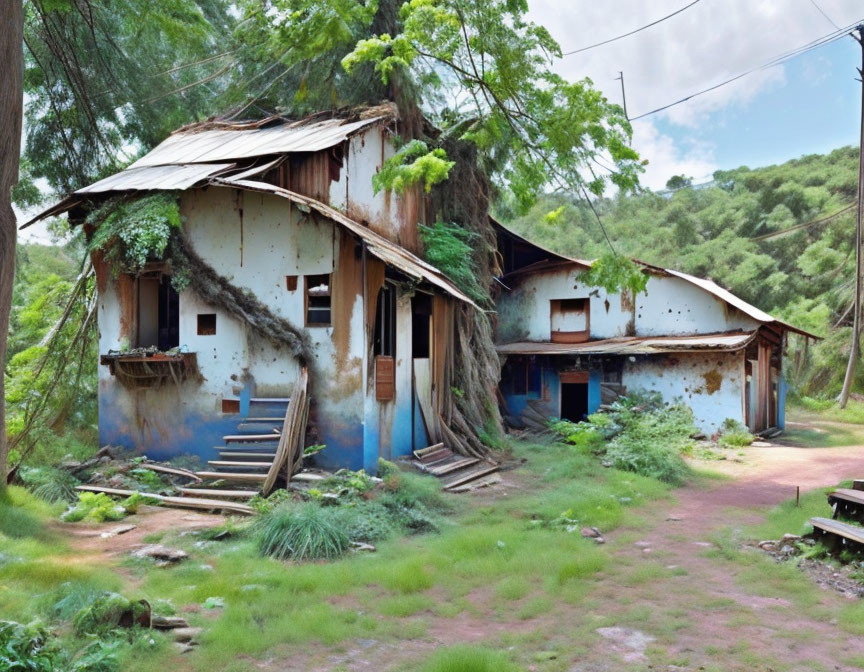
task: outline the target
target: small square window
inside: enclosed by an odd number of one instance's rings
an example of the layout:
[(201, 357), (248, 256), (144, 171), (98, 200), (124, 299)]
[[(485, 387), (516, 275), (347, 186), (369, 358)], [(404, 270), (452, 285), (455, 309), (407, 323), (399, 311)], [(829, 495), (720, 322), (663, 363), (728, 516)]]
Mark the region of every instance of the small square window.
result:
[(298, 276), (294, 275), (286, 275), (286, 291), (296, 291), (298, 284)]
[(306, 326), (331, 326), (331, 307), (330, 274), (305, 276), (306, 316)]
[(197, 314), (197, 335), (216, 335), (216, 314)]

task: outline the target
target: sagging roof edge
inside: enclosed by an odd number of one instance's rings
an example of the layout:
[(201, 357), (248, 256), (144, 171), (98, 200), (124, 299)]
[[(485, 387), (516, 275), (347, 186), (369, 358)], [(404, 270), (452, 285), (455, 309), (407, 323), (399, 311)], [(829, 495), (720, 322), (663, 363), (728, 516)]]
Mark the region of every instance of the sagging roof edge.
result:
[(638, 355), (711, 352), (736, 352), (745, 348), (758, 337), (759, 329), (749, 332), (728, 332), (702, 335), (672, 336), (619, 337), (575, 344), (566, 344), (550, 342), (537, 342), (525, 341), (496, 345), (496, 350), (502, 355)]
[[(678, 271), (657, 266), (634, 258), (634, 262), (642, 266), (647, 270), (662, 275), (669, 275), (683, 280), (712, 295), (716, 298), (744, 313), (753, 319), (764, 324), (775, 324), (784, 329), (815, 340), (821, 340), (821, 337), (776, 318), (741, 299), (727, 290), (710, 280), (700, 278)], [(590, 269), (594, 261), (572, 258), (549, 250), (517, 234), (495, 219), (490, 216), (490, 221), (495, 228), (514, 239), (539, 250), (563, 264), (570, 264)], [(557, 264), (549, 262), (542, 262), (511, 272), (510, 275), (524, 272), (528, 273), (550, 268)]]
[(444, 277), (440, 270), (401, 247), (367, 228), (335, 209), (309, 197), (267, 183), (248, 180), (235, 180), (224, 178), (214, 178), (207, 183), (219, 187), (235, 188), (269, 194), (285, 198), (296, 204), (313, 210), (342, 226), (350, 231), (362, 240), (371, 254), (387, 264), (394, 267), (419, 280), (424, 280), (462, 301), (478, 309), (473, 300), (463, 293)]

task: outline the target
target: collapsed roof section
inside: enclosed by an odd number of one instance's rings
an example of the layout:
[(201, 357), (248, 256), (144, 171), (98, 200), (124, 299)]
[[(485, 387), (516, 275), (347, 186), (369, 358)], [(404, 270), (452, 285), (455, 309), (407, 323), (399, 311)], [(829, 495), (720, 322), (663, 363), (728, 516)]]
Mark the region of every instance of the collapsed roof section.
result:
[[(546, 249), (518, 235), (496, 220), (490, 219), (498, 234), (499, 248), (503, 257), (503, 278), (513, 275), (530, 273), (558, 267), (571, 266), (586, 269), (592, 267), (593, 261), (569, 257)], [(818, 340), (818, 336), (778, 319), (750, 304), (710, 280), (699, 278), (676, 270), (664, 268), (635, 259), (633, 261), (642, 266), (646, 273), (676, 277), (693, 285), (758, 322)]]

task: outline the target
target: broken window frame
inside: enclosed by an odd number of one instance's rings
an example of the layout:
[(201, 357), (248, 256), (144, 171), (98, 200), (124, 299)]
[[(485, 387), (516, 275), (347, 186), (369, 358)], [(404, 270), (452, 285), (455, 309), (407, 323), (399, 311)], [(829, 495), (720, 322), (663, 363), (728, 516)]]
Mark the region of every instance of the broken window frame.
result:
[[(590, 339), (590, 297), (569, 297), (561, 299), (551, 299), (549, 303), (550, 311), (550, 342), (572, 344), (586, 342)], [(555, 329), (556, 319), (566, 319), (567, 315), (584, 314), (585, 328), (581, 330), (571, 330), (567, 331)]]
[[(332, 327), (332, 273), (325, 274), (310, 274), (304, 276), (304, 314), (306, 327)], [(326, 322), (323, 318), (326, 310)], [(317, 288), (324, 286), (323, 291)], [(326, 284), (322, 281), (326, 277)], [(314, 319), (311, 319), (315, 312)]]

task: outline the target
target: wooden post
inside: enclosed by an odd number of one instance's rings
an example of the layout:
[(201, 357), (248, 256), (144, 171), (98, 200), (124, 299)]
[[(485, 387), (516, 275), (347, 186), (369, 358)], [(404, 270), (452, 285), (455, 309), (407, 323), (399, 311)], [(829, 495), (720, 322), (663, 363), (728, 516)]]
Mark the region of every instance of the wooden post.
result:
[[(862, 213), (862, 201), (864, 201), (864, 82), (862, 82), (862, 103), (860, 119), (859, 150), (859, 164), (855, 247), (856, 253), (856, 272), (852, 342), (843, 387), (838, 401), (841, 408), (845, 408), (850, 394), (859, 356), (862, 312), (862, 285), (864, 285), (864, 235), (864, 213)], [(862, 47), (862, 67), (858, 69), (859, 77), (864, 79), (864, 26), (859, 25), (857, 29), (859, 34), (857, 37), (853, 35)]]

